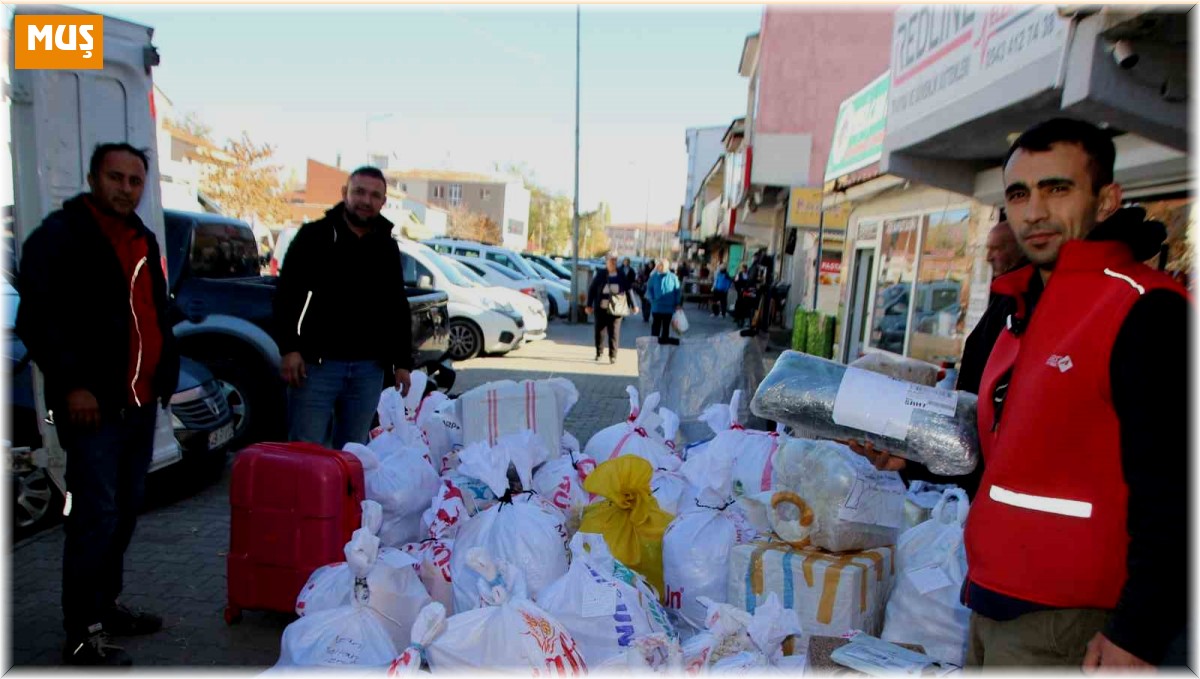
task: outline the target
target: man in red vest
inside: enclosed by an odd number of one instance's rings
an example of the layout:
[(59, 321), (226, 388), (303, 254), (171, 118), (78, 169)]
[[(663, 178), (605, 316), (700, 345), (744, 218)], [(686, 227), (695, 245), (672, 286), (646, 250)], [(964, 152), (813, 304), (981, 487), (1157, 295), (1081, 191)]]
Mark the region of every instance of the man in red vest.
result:
[[(1115, 147), (1107, 134), (1089, 123), (1057, 118), (1028, 129), (1011, 145), (1004, 166), (1006, 212), (1029, 264), (994, 280), (992, 289), (1008, 307), (1005, 325), (991, 350), (980, 384), (978, 418), (985, 470), (964, 531), (969, 569), (962, 600), (972, 611), (967, 664), (987, 666), (1082, 665), (1085, 669), (1139, 667), (1164, 663), (1186, 624), (1188, 595), (1188, 319), (1191, 307), (1185, 290), (1171, 278), (1141, 263), (1157, 254), (1166, 230), (1138, 208), (1121, 208), (1122, 190), (1113, 180)], [(901, 460), (868, 450), (878, 468), (902, 468)]]

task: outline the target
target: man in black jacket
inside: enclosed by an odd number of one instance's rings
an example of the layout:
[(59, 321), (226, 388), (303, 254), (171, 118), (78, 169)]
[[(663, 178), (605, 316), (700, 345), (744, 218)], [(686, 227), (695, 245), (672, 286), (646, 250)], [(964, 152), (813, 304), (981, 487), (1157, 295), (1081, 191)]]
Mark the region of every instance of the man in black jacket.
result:
[(157, 241), (135, 213), (143, 193), (148, 166), (145, 153), (127, 144), (102, 144), (95, 149), (87, 178), (91, 191), (66, 201), (62, 209), (49, 215), (24, 243), (18, 281), (21, 298), (15, 329), (45, 379), (45, 396), (60, 441), (67, 454), (66, 481), (70, 501), (66, 515), (62, 602), (67, 639), (63, 662), (75, 665), (130, 665), (129, 655), (109, 642), (109, 635), (149, 634), (161, 628), (161, 618), (116, 603), (122, 588), (124, 554), (133, 534), (151, 459), (158, 406), (166, 407), (177, 386), (179, 359), (170, 325), (166, 283)]
[(323, 219), (302, 226), (290, 246), (280, 273), (274, 305), (275, 328), (282, 359), (281, 374), (289, 386), (289, 440), (317, 443), (340, 450), (348, 442), (366, 443), (385, 377), (407, 395), (413, 358), (411, 319), (399, 249), (391, 234), (392, 223), (380, 215), (386, 200), (386, 181), (380, 169), (364, 166), (352, 172), (343, 191), (343, 201), (328, 211)]

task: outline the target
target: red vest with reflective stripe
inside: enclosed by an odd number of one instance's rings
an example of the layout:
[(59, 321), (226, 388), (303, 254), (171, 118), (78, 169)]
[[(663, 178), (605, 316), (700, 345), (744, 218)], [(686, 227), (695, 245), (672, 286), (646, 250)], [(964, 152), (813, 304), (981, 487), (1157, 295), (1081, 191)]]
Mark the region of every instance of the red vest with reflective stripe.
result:
[[(983, 374), (978, 403), (978, 420), (985, 467), (980, 488), (967, 520), (964, 537), (971, 581), (989, 590), (1026, 601), (1057, 607), (1115, 609), (1126, 578), (1128, 489), (1122, 471), (1119, 425), (1110, 391), (1110, 357), (1116, 337), (1133, 304), (1148, 290), (1167, 288), (1186, 294), (1183, 288), (1167, 276), (1133, 260), (1127, 245), (1114, 241), (1073, 241), (1063, 244), (1054, 271), (1037, 305), (1036, 315), (1018, 335), (1011, 324), (998, 339)], [(1031, 265), (996, 280), (992, 290), (1018, 299), (1017, 325), (1026, 317), (1023, 294), (1036, 271)], [(1012, 374), (999, 423), (995, 426), (994, 392), (998, 382), (1011, 368)]]

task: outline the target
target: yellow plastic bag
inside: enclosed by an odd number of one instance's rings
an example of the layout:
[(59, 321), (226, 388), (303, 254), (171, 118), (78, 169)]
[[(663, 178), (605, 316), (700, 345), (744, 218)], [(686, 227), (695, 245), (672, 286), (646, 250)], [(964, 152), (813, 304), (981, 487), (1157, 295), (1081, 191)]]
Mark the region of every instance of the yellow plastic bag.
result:
[(605, 497), (605, 501), (585, 507), (579, 531), (602, 534), (614, 557), (629, 568), (643, 575), (659, 594), (660, 601), (664, 596), (662, 552), (663, 533), (674, 517), (661, 509), (651, 492), (652, 466), (643, 458), (632, 455), (624, 455), (598, 465), (584, 482), (584, 490)]

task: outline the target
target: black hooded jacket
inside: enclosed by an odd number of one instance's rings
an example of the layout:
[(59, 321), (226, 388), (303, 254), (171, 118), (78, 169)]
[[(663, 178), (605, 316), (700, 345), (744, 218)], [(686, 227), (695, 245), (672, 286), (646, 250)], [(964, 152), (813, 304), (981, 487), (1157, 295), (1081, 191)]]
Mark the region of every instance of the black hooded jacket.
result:
[(388, 371), (413, 368), (412, 323), (399, 249), (391, 235), (392, 223), (383, 217), (374, 218), (366, 234), (360, 238), (346, 224), (344, 203), (338, 203), (322, 219), (302, 226), (290, 245), (279, 276), (273, 308), (277, 342), (282, 356), (298, 350), (306, 362), (315, 363), (325, 360), (375, 360)]
[[(103, 414), (116, 412), (127, 404), (130, 341), (131, 336), (129, 284), (117, 254), (80, 194), (64, 202), (63, 208), (50, 214), (23, 244), (17, 286), (21, 298), (14, 330), (45, 377), (47, 408), (63, 412), (69, 391), (84, 388), (95, 396)], [(151, 278), (158, 324), (162, 339), (161, 355), (152, 380), (154, 398), (165, 408), (178, 383), (179, 357), (171, 326), (173, 306), (168, 299), (159, 246), (154, 235), (134, 213), (129, 219), (130, 225), (139, 231), (147, 244), (147, 270)]]

